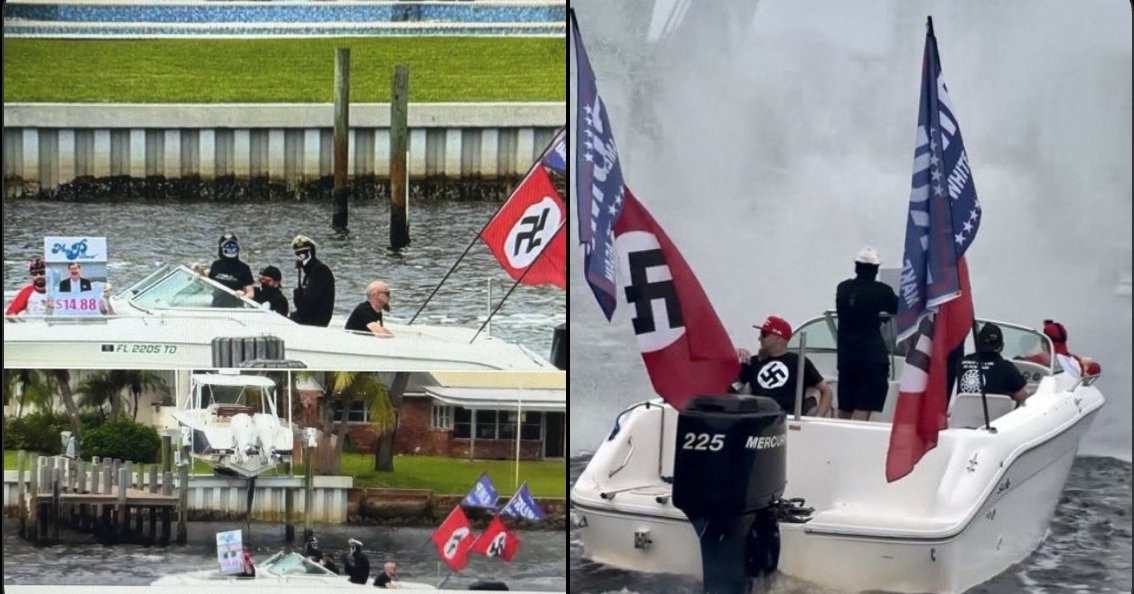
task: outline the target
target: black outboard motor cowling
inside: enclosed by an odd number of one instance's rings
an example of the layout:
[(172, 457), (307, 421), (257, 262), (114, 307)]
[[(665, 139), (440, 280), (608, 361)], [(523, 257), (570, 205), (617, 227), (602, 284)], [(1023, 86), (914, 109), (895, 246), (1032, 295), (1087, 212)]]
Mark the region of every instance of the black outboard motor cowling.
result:
[(568, 363), (567, 358), (568, 344), (567, 325), (564, 323), (556, 326), (553, 332), (553, 337), (550, 355), (550, 361), (557, 369), (566, 370)]
[(778, 563), (779, 537), (775, 511), (769, 506), (782, 495), (786, 485), (786, 416), (775, 400), (764, 397), (726, 395), (694, 398), (678, 417), (673, 484), (673, 504), (687, 515), (700, 538), (704, 585), (706, 594), (743, 594), (747, 592), (749, 579), (773, 571)]

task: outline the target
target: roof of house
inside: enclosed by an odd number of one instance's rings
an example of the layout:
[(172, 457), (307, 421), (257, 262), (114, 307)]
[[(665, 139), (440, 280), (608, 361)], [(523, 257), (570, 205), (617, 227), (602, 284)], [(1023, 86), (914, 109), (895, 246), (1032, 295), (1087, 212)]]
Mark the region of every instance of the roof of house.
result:
[(441, 386), (431, 386), (423, 389), (427, 395), (445, 404), (471, 409), (515, 409), (531, 411), (565, 412), (567, 403), (566, 390), (560, 389), (474, 388), (449, 387)]

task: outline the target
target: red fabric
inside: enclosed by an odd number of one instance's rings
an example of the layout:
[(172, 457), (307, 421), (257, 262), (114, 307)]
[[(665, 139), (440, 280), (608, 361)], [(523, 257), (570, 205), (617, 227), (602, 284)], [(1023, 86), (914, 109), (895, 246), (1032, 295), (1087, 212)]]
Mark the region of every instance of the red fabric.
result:
[(499, 516), (495, 516), (485, 530), (471, 547), (471, 552), (477, 553), (491, 557), (499, 557), (510, 563), (519, 547), (519, 542), (515, 535), (505, 527)]
[(793, 333), (790, 324), (785, 320), (776, 316), (769, 316), (761, 326), (753, 326), (759, 328), (763, 332), (776, 335), (781, 337), (785, 340), (790, 340)]
[(566, 288), (566, 208), (543, 167), (535, 167), (521, 183), (482, 232), (481, 238), (511, 278), (528, 285), (551, 284), (562, 289)]
[[(682, 410), (693, 396), (722, 394), (738, 376), (739, 364), (731, 341), (695, 275), (667, 235), (627, 188), (622, 214), (614, 228), (617, 260), (620, 266), (618, 277), (622, 287), (618, 294), (621, 306), (633, 316), (639, 346), (655, 392), (677, 409)], [(632, 298), (638, 291), (669, 291), (664, 299), (655, 293), (646, 308), (652, 307), (654, 329), (642, 329), (639, 308), (642, 303)], [(630, 268), (632, 258), (653, 257), (645, 277), (636, 285)], [(673, 286), (665, 280), (664, 267), (668, 267)], [(680, 322), (674, 326), (675, 314), (679, 314)], [(642, 287), (646, 280), (651, 287)]]
[(6, 315), (15, 315), (24, 311), (27, 307), (30, 296), (34, 289), (34, 284), (29, 284), (20, 289), (6, 311)]
[(909, 474), (923, 455), (937, 445), (939, 431), (947, 427), (946, 361), (949, 353), (963, 342), (974, 321), (974, 314), (966, 260), (962, 257), (956, 261), (961, 292), (959, 296), (941, 305), (935, 315), (932, 344), (929, 354), (929, 369), (922, 385), (907, 382), (905, 375), (910, 369), (904, 371), (894, 416), (885, 470), (887, 482), (892, 482)]
[(442, 524), (434, 531), (431, 538), (441, 558), (449, 567), (453, 571), (459, 571), (468, 565), (468, 555), (474, 539), (470, 529), (468, 521), (462, 509), (457, 505)]

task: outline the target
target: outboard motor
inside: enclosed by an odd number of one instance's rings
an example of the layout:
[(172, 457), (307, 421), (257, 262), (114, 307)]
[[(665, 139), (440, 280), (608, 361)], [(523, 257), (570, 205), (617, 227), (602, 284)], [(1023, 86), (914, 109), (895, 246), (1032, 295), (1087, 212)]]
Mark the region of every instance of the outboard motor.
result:
[(776, 512), (772, 505), (782, 494), (786, 485), (786, 417), (774, 399), (763, 397), (728, 395), (717, 397), (695, 397), (678, 417), (673, 483), (673, 504), (687, 515), (700, 539), (705, 594), (743, 594), (747, 592), (749, 579), (772, 572), (778, 564), (779, 536)]
[(554, 330), (550, 356), (550, 360), (557, 369), (566, 370), (567, 366), (567, 361), (568, 337), (566, 323), (556, 326)]

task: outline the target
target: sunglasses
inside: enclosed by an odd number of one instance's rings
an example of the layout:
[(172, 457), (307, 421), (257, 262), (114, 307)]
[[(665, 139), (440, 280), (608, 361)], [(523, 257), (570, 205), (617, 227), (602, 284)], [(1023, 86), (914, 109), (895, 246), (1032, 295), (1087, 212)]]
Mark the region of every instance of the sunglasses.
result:
[(31, 271), (31, 276), (35, 277), (40, 276), (45, 276), (45, 271), (43, 270), (33, 270), (35, 271)]

